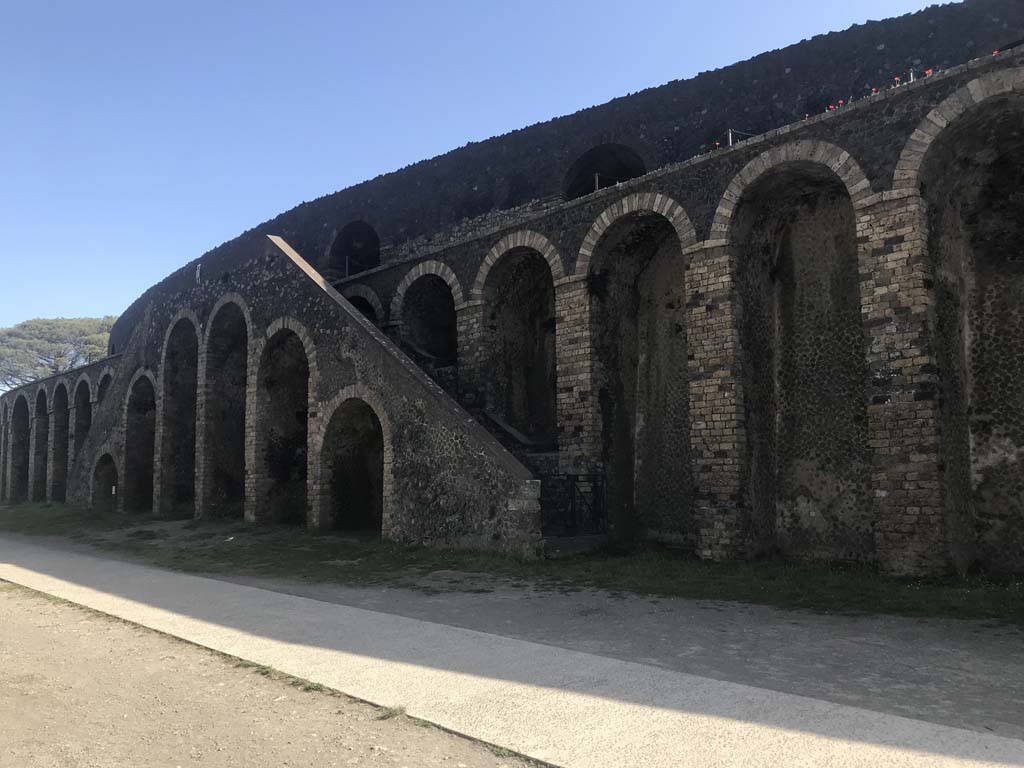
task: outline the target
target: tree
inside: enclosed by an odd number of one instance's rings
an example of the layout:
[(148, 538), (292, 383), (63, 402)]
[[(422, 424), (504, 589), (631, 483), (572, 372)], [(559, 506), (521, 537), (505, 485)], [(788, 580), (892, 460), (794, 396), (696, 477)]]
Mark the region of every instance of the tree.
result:
[(0, 391), (5, 391), (35, 380), (67, 371), (103, 358), (107, 355), (109, 333), (116, 317), (108, 316), (101, 318), (62, 318), (29, 320), (9, 328), (0, 329)]

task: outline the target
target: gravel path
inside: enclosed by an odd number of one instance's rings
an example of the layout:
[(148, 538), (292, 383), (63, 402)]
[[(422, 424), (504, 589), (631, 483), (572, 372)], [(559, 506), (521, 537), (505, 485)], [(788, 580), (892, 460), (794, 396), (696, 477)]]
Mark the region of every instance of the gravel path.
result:
[(324, 768), (339, 766), (403, 766), (489, 768), (526, 766), (526, 762), (497, 756), (486, 747), (400, 716), (382, 720), (381, 710), (345, 697), (295, 686), (296, 681), (243, 665), (200, 647), (17, 587), (0, 582), (0, 768), (193, 768), (277, 767)]

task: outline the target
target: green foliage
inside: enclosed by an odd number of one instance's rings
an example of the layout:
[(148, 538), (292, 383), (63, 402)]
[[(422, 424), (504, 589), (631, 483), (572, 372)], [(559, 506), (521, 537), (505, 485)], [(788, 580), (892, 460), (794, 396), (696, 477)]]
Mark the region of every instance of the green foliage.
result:
[(101, 318), (62, 318), (29, 320), (9, 328), (0, 329), (0, 391), (11, 389), (41, 378), (57, 374), (93, 362), (106, 356), (109, 334), (116, 317), (108, 316)]

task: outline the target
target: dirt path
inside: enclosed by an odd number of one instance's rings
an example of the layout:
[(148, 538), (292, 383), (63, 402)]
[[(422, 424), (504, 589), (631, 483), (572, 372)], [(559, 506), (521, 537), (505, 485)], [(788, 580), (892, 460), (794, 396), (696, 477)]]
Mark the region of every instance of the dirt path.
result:
[(400, 716), (382, 720), (381, 710), (326, 692), (303, 689), (284, 677), (237, 664), (213, 652), (93, 612), (51, 600), (30, 591), (0, 581), (0, 768), (203, 768), (253, 767), (326, 768), (336, 766), (434, 766), (475, 768), (528, 765), (518, 759), (496, 756), (488, 748)]

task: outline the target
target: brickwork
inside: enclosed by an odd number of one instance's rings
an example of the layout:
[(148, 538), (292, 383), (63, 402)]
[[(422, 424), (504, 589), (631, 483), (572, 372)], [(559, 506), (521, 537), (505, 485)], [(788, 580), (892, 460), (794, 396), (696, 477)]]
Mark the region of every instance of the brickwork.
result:
[[(498, 411), (516, 431), (543, 434), (549, 320), (554, 317), (554, 421), (558, 442), (557, 473), (604, 475), (611, 535), (654, 538), (714, 560), (775, 554), (806, 559), (866, 561), (903, 576), (936, 573), (952, 567), (1018, 572), (1024, 567), (1024, 518), (1019, 514), (1021, 419), (1018, 234), (1021, 142), (1014, 130), (1024, 112), (1024, 53), (1010, 50), (744, 141), (732, 148), (667, 165), (648, 147), (636, 151), (653, 172), (567, 202), (548, 196), (499, 210), (467, 203), (465, 219), (433, 232), (409, 232), (382, 243), (383, 265), (339, 282), (340, 292), (284, 242), (249, 232), (153, 287), (121, 320), (113, 342), (120, 356), (0, 396), (0, 496), (58, 498), (63, 444), (67, 445), (65, 496), (73, 503), (98, 502), (97, 482), (121, 503), (151, 484), (153, 507), (166, 513), (169, 482), (198, 515), (227, 514), (266, 524), (284, 507), (293, 521), (318, 530), (345, 523), (344, 487), (361, 499), (361, 520), (394, 541), (536, 553), (540, 544), (542, 484), (555, 475), (555, 456), (516, 458), (500, 444), (483, 411)], [(316, 253), (326, 253), (320, 235), (338, 230), (338, 212), (276, 219), (277, 232)], [(195, 370), (171, 353), (173, 328), (187, 319), (196, 337)], [(184, 371), (196, 381), (195, 400), (170, 419), (169, 383)], [(195, 455), (193, 492), (168, 480), (168, 458)], [(141, 379), (152, 389), (154, 424), (128, 406)], [(349, 218), (389, 222), (395, 212), (360, 211)], [(432, 306), (427, 286), (439, 287), (445, 301)], [(565, 496), (562, 486), (544, 491), (550, 503)], [(273, 502), (284, 482), (295, 496)], [(456, 340), (452, 354), (431, 344)], [(422, 334), (436, 324), (444, 339)]]
[(739, 368), (739, 344), (733, 281), (735, 263), (730, 251), (721, 240), (692, 245), (684, 254), (688, 261), (686, 276), (689, 393), (691, 457), (694, 477), (694, 507), (698, 528), (698, 553), (705, 559), (727, 559), (743, 555), (749, 542), (740, 507), (741, 477), (746, 450), (743, 424), (743, 399)]
[(197, 447), (195, 428), (197, 412), (198, 353), (200, 342), (200, 322), (195, 312), (190, 309), (181, 309), (170, 322), (161, 348), (161, 361), (158, 370), (156, 404), (154, 461), (153, 508), (165, 517), (180, 516), (186, 512), (189, 517), (193, 513)]
[(210, 311), (199, 355), (197, 412), (196, 421), (197, 438), (195, 506), (196, 517), (214, 516), (229, 517), (245, 516), (245, 470), (247, 458), (246, 426), (253, 408), (254, 389), (249, 386), (250, 362), (253, 358), (254, 333), (251, 313), (243, 297), (234, 292), (220, 297)]

